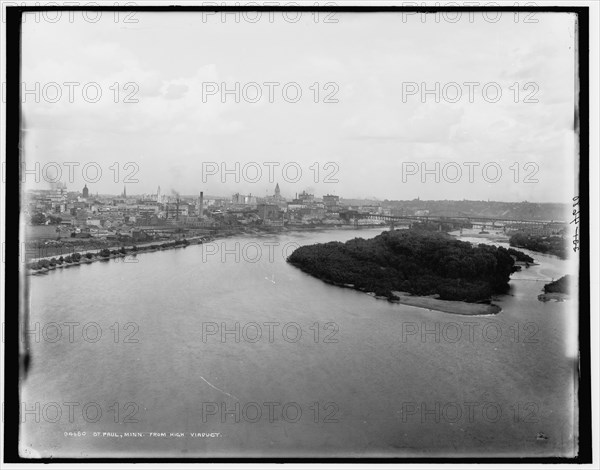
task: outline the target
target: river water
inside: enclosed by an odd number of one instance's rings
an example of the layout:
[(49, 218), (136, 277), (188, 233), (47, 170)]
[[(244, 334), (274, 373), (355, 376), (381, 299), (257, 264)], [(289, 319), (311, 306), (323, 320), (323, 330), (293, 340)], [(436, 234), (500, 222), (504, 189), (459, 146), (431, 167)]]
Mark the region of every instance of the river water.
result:
[(494, 300), (503, 309), (498, 315), (467, 317), (389, 303), (349, 289), (335, 288), (307, 275), (285, 262), (285, 255), (300, 245), (378, 235), (381, 229), (292, 232), (279, 235), (241, 236), (174, 250), (141, 254), (136, 257), (89, 264), (30, 277), (30, 332), (33, 365), (22, 387), (21, 453), (25, 456), (66, 457), (285, 457), (572, 456), (576, 451), (576, 405), (577, 301), (543, 303), (536, 299), (544, 284), (573, 270), (568, 261), (533, 253), (538, 264), (513, 275), (510, 293)]

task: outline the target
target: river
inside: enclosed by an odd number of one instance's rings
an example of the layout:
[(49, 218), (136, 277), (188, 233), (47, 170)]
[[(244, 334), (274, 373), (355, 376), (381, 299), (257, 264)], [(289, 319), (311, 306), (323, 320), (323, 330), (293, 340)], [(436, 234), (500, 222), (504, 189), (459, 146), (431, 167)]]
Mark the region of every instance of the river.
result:
[(495, 316), (466, 317), (389, 303), (352, 290), (330, 286), (285, 263), (285, 255), (300, 245), (378, 235), (382, 230), (365, 228), (232, 237), (207, 244), (89, 264), (30, 277), (30, 333), (33, 365), (22, 387), (21, 455), (52, 457), (412, 457), (573, 456), (576, 451), (577, 406), (576, 398), (577, 300), (543, 303), (536, 299), (544, 284), (573, 270), (571, 264), (554, 257), (532, 253), (538, 264), (513, 275), (510, 293), (494, 300), (503, 310)]

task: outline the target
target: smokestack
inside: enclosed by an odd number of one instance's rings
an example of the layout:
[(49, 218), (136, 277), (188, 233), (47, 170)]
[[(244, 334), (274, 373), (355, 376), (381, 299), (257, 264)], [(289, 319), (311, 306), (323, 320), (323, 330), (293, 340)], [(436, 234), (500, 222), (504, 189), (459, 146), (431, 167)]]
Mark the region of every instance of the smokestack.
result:
[(176, 219), (178, 222), (179, 210), (179, 204), (180, 200), (179, 197), (177, 197), (176, 202), (176, 210), (177, 210), (176, 215)]
[(203, 217), (203, 191), (200, 192), (199, 205), (199, 218), (202, 219)]

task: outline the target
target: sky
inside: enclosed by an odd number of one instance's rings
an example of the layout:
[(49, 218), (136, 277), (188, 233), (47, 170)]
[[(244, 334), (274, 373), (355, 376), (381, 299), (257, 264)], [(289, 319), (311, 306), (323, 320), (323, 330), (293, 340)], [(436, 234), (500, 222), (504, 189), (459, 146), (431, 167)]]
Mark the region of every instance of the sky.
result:
[(119, 194), (126, 183), (128, 194), (173, 193), (230, 196), (235, 193), (262, 196), (273, 193), (276, 182), (287, 199), (305, 190), (319, 196), (329, 193), (348, 198), (485, 200), (551, 202), (569, 202), (575, 193), (576, 155), (574, 124), (576, 17), (562, 13), (536, 13), (534, 24), (505, 11), (499, 19), (477, 13), (456, 18), (385, 13), (337, 13), (332, 17), (311, 14), (249, 13), (241, 17), (229, 14), (138, 12), (129, 17), (105, 11), (99, 19), (63, 12), (60, 18), (31, 13), (24, 20), (22, 42), (22, 81), (28, 92), (21, 97), (28, 188), (44, 189), (59, 171), (69, 190), (80, 190), (85, 183), (93, 194)]

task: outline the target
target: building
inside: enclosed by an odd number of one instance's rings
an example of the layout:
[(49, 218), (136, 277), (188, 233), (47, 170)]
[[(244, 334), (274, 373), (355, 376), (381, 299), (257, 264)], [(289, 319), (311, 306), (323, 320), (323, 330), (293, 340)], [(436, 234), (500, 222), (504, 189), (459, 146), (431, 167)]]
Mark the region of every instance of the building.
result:
[(187, 203), (176, 202), (174, 203), (168, 203), (165, 208), (166, 214), (166, 219), (174, 219), (178, 220), (181, 218), (185, 218), (189, 216), (189, 207)]
[(93, 218), (90, 216), (88, 216), (86, 220), (86, 225), (92, 226), (96, 226), (98, 227), (102, 226), (102, 223), (100, 219), (98, 218)]
[(237, 205), (255, 205), (257, 202), (257, 198), (251, 195), (252, 194), (246, 195), (244, 195), (237, 193), (232, 196), (232, 204)]
[(297, 205), (312, 205), (315, 201), (314, 195), (310, 194), (305, 191), (301, 192), (303, 193), (297, 194), (295, 199), (293, 199), (292, 204)]
[(152, 238), (146, 231), (139, 228), (133, 228), (130, 233), (133, 241), (147, 241), (152, 239)]
[(67, 194), (66, 185), (60, 185), (60, 182), (55, 188), (50, 190), (47, 195), (47, 201), (50, 206), (52, 211), (58, 213), (65, 212), (67, 204)]
[(360, 207), (361, 212), (366, 212), (370, 214), (381, 214), (382, 210), (381, 206), (379, 205), (364, 205)]
[(390, 215), (397, 217), (401, 217), (406, 216), (408, 215), (407, 211), (403, 208), (392, 208), (390, 211)]
[(88, 198), (89, 196), (89, 188), (88, 190), (87, 185), (85, 185), (82, 191), (82, 197), (84, 198)]
[(323, 202), (325, 206), (328, 210), (332, 209), (336, 209), (339, 204), (339, 196), (326, 194), (328, 195), (323, 195)]
[(266, 220), (277, 220), (281, 219), (281, 215), (280, 210), (278, 205), (274, 204), (265, 203), (257, 205), (258, 215), (261, 219)]

